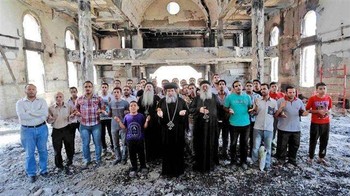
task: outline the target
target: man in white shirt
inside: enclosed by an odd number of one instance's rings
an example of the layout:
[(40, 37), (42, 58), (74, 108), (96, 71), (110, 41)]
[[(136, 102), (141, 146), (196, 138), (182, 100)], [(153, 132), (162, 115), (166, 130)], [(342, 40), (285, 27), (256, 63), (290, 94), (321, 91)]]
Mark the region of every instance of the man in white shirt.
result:
[(43, 99), (36, 97), (37, 90), (35, 85), (31, 84), (26, 84), (25, 89), (26, 97), (25, 97), (16, 102), (16, 112), (19, 118), (19, 121), (21, 125), (21, 136), (20, 136), (22, 145), (26, 153), (25, 169), (31, 183), (36, 182), (36, 174), (37, 170), (36, 166), (35, 153), (36, 147), (39, 155), (39, 160), (40, 174), (44, 177), (48, 176), (47, 166), (48, 156), (47, 144), (48, 138), (48, 128), (45, 121), (48, 116), (48, 107), (46, 101)]
[(128, 86), (124, 86), (123, 89), (123, 95), (122, 99), (126, 100), (129, 104), (131, 101), (136, 101), (137, 103), (137, 98), (131, 94), (131, 88)]

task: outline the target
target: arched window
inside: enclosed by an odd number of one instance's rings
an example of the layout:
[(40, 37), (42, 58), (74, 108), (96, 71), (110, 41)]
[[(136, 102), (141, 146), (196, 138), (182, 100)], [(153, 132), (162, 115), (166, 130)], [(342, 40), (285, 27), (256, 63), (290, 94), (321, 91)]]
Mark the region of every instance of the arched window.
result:
[[(38, 94), (41, 94), (45, 92), (45, 87), (44, 83), (45, 79), (45, 74), (44, 65), (42, 59), (42, 53), (37, 50), (42, 48), (37, 48), (30, 46), (29, 46), (24, 50), (25, 54), (27, 67), (28, 79), (28, 83), (32, 83), (32, 84), (36, 85)], [(42, 39), (41, 38), (41, 28), (37, 19), (30, 14), (26, 14), (23, 19), (23, 26), (24, 36), (25, 40), (27, 40), (41, 43)]]
[(308, 11), (304, 17), (302, 24), (302, 28), (301, 26), (302, 32), (302, 37), (308, 37), (316, 35), (316, 12), (312, 10), (310, 11)]
[(302, 50), (301, 58), (300, 79), (300, 86), (303, 87), (310, 87), (314, 86), (314, 82), (315, 82), (314, 78), (315, 66), (315, 60), (316, 52), (315, 45), (309, 45), (311, 46), (303, 47)]
[[(68, 81), (69, 87), (77, 87), (78, 85), (78, 80), (77, 65), (72, 62), (68, 61), (67, 60), (68, 70)], [(67, 30), (65, 34), (65, 44), (67, 49), (72, 50), (76, 50), (76, 40), (74, 34), (69, 30)]]
[[(278, 69), (279, 59), (278, 57), (275, 57), (271, 58), (271, 81), (277, 82), (278, 80)], [(270, 46), (277, 46), (279, 42), (279, 28), (276, 26), (271, 30), (270, 35)]]
[[(314, 86), (315, 78), (315, 73), (316, 51), (316, 45), (310, 45), (306, 46), (301, 49), (300, 62), (300, 86), (303, 87), (310, 87)], [(311, 10), (306, 13), (302, 22), (302, 38), (308, 37), (317, 35), (316, 34), (317, 20), (315, 11)]]
[(24, 35), (25, 39), (33, 41), (39, 42), (43, 41), (41, 39), (41, 28), (37, 20), (32, 15), (28, 14), (26, 14), (23, 19)]

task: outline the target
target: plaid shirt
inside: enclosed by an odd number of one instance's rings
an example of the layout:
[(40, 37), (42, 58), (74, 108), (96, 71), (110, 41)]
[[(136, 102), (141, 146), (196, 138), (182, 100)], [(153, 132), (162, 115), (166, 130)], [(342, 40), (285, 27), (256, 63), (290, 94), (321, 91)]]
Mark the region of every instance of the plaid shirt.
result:
[(100, 123), (100, 115), (98, 112), (99, 109), (103, 109), (104, 105), (104, 103), (101, 97), (97, 95), (93, 95), (91, 99), (87, 99), (84, 94), (83, 96), (79, 97), (76, 102), (76, 108), (81, 114), (81, 116), (80, 123), (85, 126), (93, 126)]

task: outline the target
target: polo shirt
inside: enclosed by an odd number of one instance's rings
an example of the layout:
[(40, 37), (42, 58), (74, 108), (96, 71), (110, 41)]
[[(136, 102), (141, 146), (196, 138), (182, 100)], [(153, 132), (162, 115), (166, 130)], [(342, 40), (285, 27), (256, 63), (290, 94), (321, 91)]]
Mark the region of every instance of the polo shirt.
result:
[[(301, 129), (299, 113), (300, 110), (304, 110), (305, 112), (305, 107), (303, 103), (299, 98), (295, 98), (295, 99), (291, 101), (287, 101), (286, 107), (285, 107), (283, 111), (284, 111), (287, 117), (287, 118), (278, 117), (278, 121), (277, 128), (280, 130), (290, 132), (299, 132)], [(278, 108), (279, 108), (282, 102), (285, 101), (285, 98), (282, 98), (277, 101)]]

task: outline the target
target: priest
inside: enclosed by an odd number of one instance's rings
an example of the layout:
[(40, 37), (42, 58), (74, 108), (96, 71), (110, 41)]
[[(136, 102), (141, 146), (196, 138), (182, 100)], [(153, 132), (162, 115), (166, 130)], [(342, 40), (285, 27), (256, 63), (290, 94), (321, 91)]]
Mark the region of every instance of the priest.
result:
[(207, 172), (213, 170), (215, 164), (218, 164), (218, 147), (215, 142), (215, 139), (217, 139), (218, 131), (218, 125), (217, 112), (220, 107), (220, 103), (216, 95), (211, 92), (210, 83), (205, 80), (200, 83), (200, 93), (192, 102), (190, 106), (190, 114), (193, 114), (194, 124), (194, 145), (195, 159), (194, 170), (201, 172)]
[(160, 99), (154, 92), (154, 87), (152, 83), (148, 81), (145, 85), (144, 92), (143, 94), (138, 101), (138, 104), (139, 108), (138, 112), (144, 115), (145, 117), (150, 116), (150, 120), (147, 127), (144, 132), (145, 136), (145, 140), (146, 160), (148, 162), (155, 161), (161, 157), (160, 147), (161, 143), (161, 128), (158, 122), (158, 118), (156, 112), (157, 105)]
[(160, 100), (157, 110), (157, 114), (160, 120), (161, 127), (162, 147), (162, 175), (170, 177), (176, 177), (184, 173), (184, 159), (185, 129), (186, 121), (188, 121), (188, 109), (186, 103), (183, 99), (179, 97), (176, 91), (178, 87), (175, 83), (169, 83), (163, 86), (166, 93), (165, 97)]

